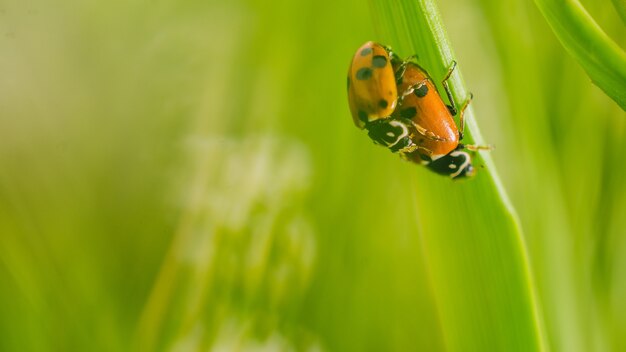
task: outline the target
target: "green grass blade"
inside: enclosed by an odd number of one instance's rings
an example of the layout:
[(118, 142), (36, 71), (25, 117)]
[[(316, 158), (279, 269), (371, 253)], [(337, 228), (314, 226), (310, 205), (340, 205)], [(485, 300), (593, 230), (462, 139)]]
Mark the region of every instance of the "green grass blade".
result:
[[(244, 1), (8, 1), (0, 5), (0, 304), (0, 351), (511, 351), (626, 351), (626, 182), (626, 112), (592, 84), (578, 63), (563, 49), (533, 1), (521, 0), (437, 1), (457, 55), (453, 55), (432, 0), (374, 0), (374, 27), (370, 7), (357, 0)], [(355, 49), (366, 40), (381, 41), (406, 56), (416, 53), (438, 84), (453, 58), (460, 64), (451, 82), (457, 104), (468, 98), (460, 73), (475, 96), (469, 116), (468, 141), (485, 142), (496, 144), (497, 149), (476, 158), (479, 172), (476, 179), (455, 183), (414, 164), (401, 161), (354, 127), (346, 99), (345, 74)], [(626, 2), (579, 0), (609, 36), (624, 48), (623, 23), (616, 13)]]
[[(450, 351), (485, 351), (489, 350), (524, 351), (545, 351), (541, 319), (536, 303), (523, 236), (515, 213), (500, 182), (488, 152), (476, 159), (477, 165), (486, 165), (473, 180), (457, 183), (420, 169), (413, 185), (418, 225), (420, 229), (431, 283), (440, 319), (444, 343)], [(380, 41), (390, 45), (399, 53), (407, 56), (417, 52), (420, 63), (427, 68), (436, 81), (443, 76), (454, 57), (436, 6), (432, 0), (390, 2), (374, 0), (372, 5)], [(464, 65), (460, 61), (459, 68), (450, 81), (455, 100), (459, 105), (468, 97), (460, 73)], [(483, 142), (470, 107), (466, 113), (467, 130), (467, 141)]]
[(616, 10), (623, 22), (624, 23), (626, 23), (626, 1), (624, 0), (612, 0), (612, 2)]
[(572, 57), (582, 66), (594, 83), (618, 104), (622, 109), (626, 111), (626, 55), (614, 41), (608, 37), (578, 1), (574, 0), (565, 1), (547, 0), (535, 0), (535, 2), (559, 40)]

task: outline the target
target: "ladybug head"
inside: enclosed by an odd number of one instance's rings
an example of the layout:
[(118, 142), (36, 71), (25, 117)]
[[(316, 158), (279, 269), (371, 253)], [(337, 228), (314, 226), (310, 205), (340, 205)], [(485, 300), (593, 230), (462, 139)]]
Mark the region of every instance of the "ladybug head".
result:
[(475, 174), (475, 170), (471, 163), (471, 157), (467, 152), (463, 151), (455, 150), (444, 156), (433, 161), (427, 165), (428, 168), (437, 173), (450, 176), (451, 178), (456, 179), (471, 177)]

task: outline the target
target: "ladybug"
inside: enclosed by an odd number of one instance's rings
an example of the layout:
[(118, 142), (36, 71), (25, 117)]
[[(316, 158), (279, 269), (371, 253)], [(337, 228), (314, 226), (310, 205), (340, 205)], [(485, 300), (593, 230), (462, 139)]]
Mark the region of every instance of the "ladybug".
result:
[(396, 108), (398, 100), (396, 70), (401, 68), (402, 62), (389, 48), (377, 43), (370, 41), (364, 44), (356, 51), (349, 68), (347, 80), (348, 100), (353, 120), (356, 126), (363, 129), (367, 123), (388, 118)]
[[(446, 104), (438, 93), (433, 81), (427, 71), (415, 63), (411, 62), (405, 65), (403, 74), (398, 82), (398, 90), (403, 92), (402, 101), (391, 116), (391, 120), (410, 120), (415, 132), (410, 138), (417, 147), (413, 150), (400, 154), (407, 160), (424, 165), (436, 173), (447, 175), (453, 178), (471, 177), (475, 172), (471, 162), (470, 154), (465, 149), (475, 150), (484, 147), (467, 146), (459, 142), (463, 139), (464, 122), (463, 113), (471, 100), (471, 96), (458, 112), (447, 82), (456, 67), (456, 62), (453, 63), (442, 83), (450, 104)], [(459, 125), (458, 129), (453, 117), (459, 114)]]

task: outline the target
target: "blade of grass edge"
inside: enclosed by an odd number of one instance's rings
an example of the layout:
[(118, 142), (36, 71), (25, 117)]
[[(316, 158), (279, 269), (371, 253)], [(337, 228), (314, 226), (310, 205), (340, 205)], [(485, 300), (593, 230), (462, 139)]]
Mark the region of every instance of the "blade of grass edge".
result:
[[(428, 205), (418, 211), (418, 221), (432, 287), (440, 316), (442, 333), (446, 347), (451, 350), (483, 350), (487, 348), (503, 348), (507, 350), (542, 351), (547, 350), (542, 320), (534, 287), (525, 243), (516, 213), (506, 194), (488, 151), (477, 160), (487, 166), (475, 179), (468, 182), (459, 193), (457, 184), (450, 186), (450, 181), (435, 177), (434, 184), (425, 184), (431, 180), (420, 180), (416, 203)], [(418, 53), (420, 62), (426, 66), (434, 77), (442, 77), (454, 57), (434, 0), (398, 0), (390, 2), (371, 0), (376, 28), (381, 37), (391, 39), (383, 42), (401, 50), (396, 52)], [(490, 204), (487, 212), (480, 206), (463, 208), (467, 222), (460, 227), (467, 233), (474, 231), (483, 232), (479, 239), (455, 237), (455, 242), (469, 241), (465, 247), (451, 241), (441, 234), (458, 234), (448, 222), (444, 227), (446, 212), (454, 214), (454, 204), (471, 204), (476, 196)], [(467, 291), (467, 295), (496, 297), (496, 301), (502, 302), (502, 312), (497, 306), (482, 314), (472, 306), (472, 298), (460, 297), (453, 291), (458, 288)], [(470, 141), (483, 142), (470, 107), (466, 112), (466, 138)], [(450, 81), (456, 103), (463, 101), (467, 94), (458, 68)], [(499, 261), (505, 263), (502, 268), (491, 268), (491, 264)], [(472, 325), (467, 330), (451, 325), (461, 325), (466, 322)], [(472, 264), (475, 271), (466, 268), (463, 260)], [(482, 280), (482, 284), (468, 283), (468, 279)], [(494, 214), (494, 220), (485, 219), (485, 213)], [(443, 219), (436, 219), (438, 209), (444, 214)], [(517, 325), (509, 329), (502, 328), (499, 324)], [(480, 256), (484, 254), (492, 254), (485, 262)], [(500, 236), (491, 241), (487, 233)], [(502, 288), (500, 280), (509, 286)], [(505, 335), (492, 338), (498, 332)], [(430, 216), (423, 215), (430, 210)]]
[(595, 85), (601, 89), (626, 112), (626, 54), (599, 26), (578, 1), (574, 0), (563, 1), (547, 0), (534, 0), (537, 6), (561, 43), (567, 51), (585, 70)]

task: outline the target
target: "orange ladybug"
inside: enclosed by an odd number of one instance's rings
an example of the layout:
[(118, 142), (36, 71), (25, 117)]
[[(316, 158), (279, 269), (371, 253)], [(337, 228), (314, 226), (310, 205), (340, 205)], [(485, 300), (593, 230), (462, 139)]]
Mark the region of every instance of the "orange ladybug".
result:
[(353, 58), (348, 72), (347, 85), (349, 104), (354, 123), (358, 127), (363, 129), (366, 123), (387, 118), (392, 114), (396, 107), (398, 99), (395, 70), (401, 66), (401, 61), (389, 48), (377, 43), (370, 41), (362, 45), (356, 52)]
[(466, 146), (460, 143), (463, 137), (464, 122), (463, 113), (472, 98), (466, 102), (460, 110), (459, 119), (459, 128), (457, 128), (453, 116), (457, 115), (457, 110), (448, 85), (447, 81), (456, 67), (456, 61), (452, 65), (442, 83), (451, 105), (446, 105), (437, 91), (432, 79), (426, 71), (416, 63), (411, 62), (405, 65), (403, 74), (398, 82), (398, 90), (402, 92), (401, 102), (390, 118), (397, 119), (410, 120), (416, 132), (410, 137), (417, 147), (413, 150), (402, 154), (405, 159), (421, 164), (438, 173), (448, 175), (453, 178), (473, 176), (474, 170), (469, 153), (463, 150), (467, 148), (477, 149), (473, 146)]

